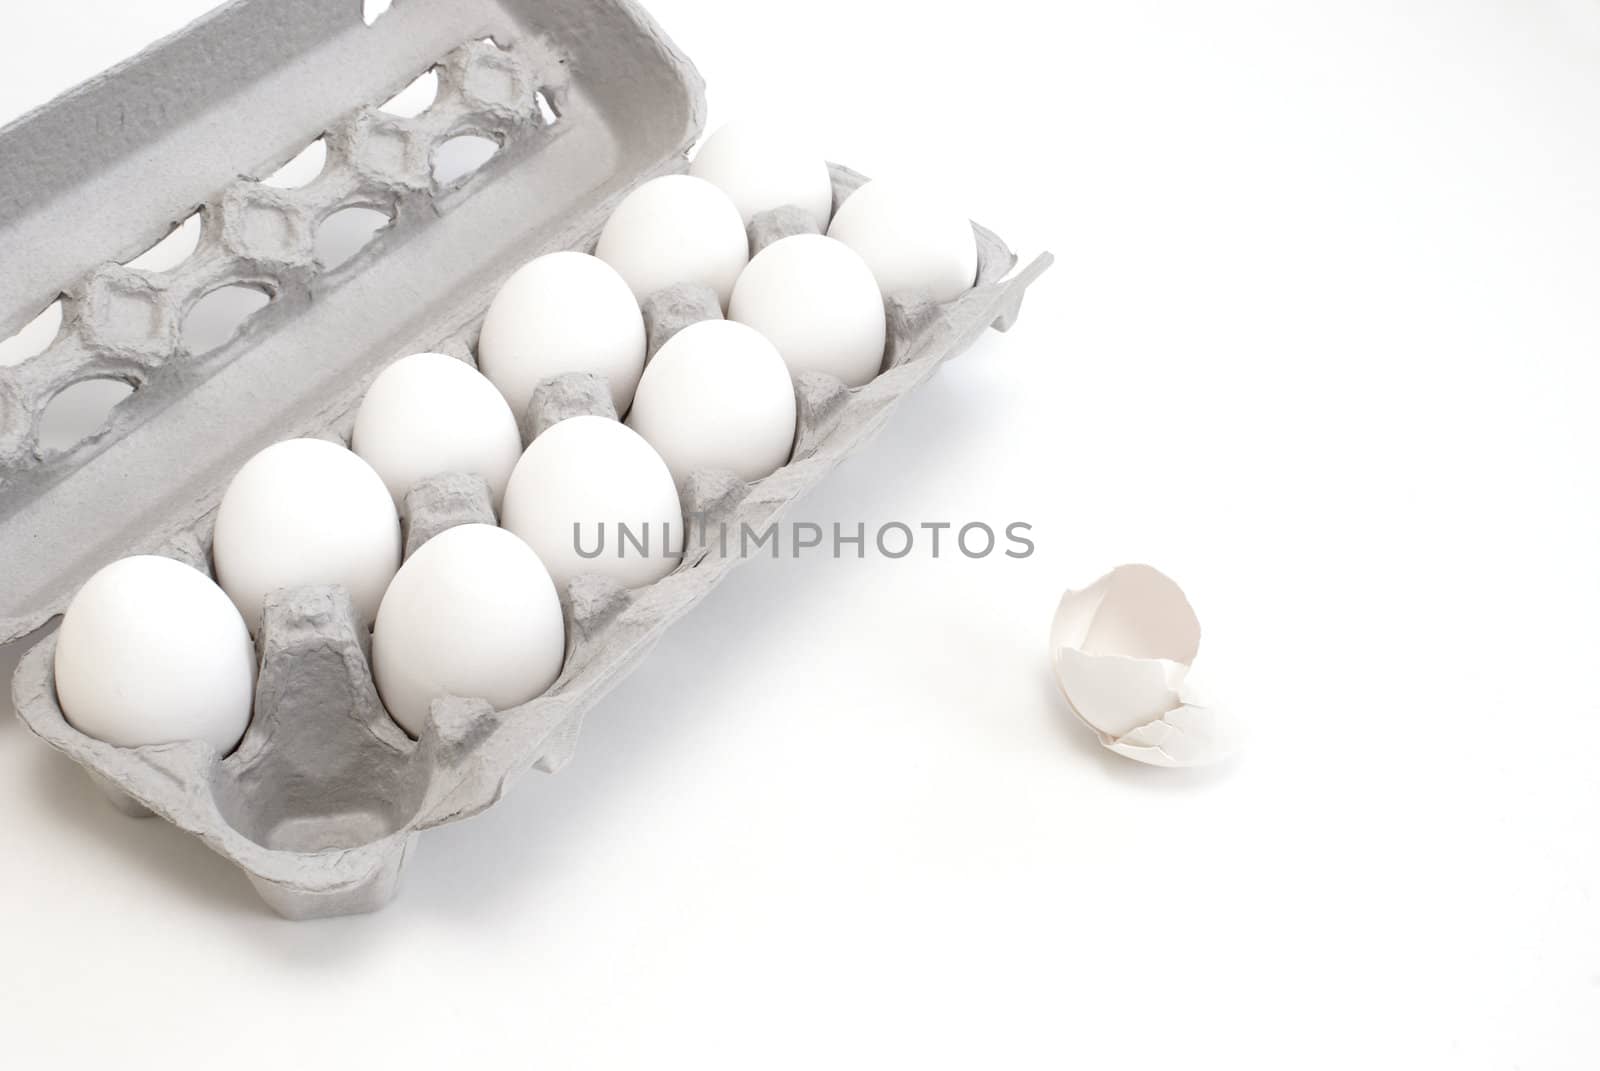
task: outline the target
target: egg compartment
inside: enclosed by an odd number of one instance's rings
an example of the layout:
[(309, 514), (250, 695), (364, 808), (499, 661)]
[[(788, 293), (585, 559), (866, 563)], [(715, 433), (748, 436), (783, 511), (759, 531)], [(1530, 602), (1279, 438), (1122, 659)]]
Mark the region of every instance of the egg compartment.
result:
[[(256, 191), (254, 179), (229, 180), (205, 203), (202, 249), (221, 241), (225, 260), (142, 281), (158, 315), (110, 318), (125, 332), (108, 348), (99, 311), (109, 306), (72, 297), (102, 278), (121, 278), (121, 263), (90, 268), (81, 287), (70, 288), (67, 323), (43, 366), (92, 374), (155, 352), (149, 376), (103, 433), (57, 456), (14, 434), (15, 375), (0, 377), (0, 414), (11, 453), (0, 454), (0, 642), (12, 640), (56, 615), (91, 572), (116, 556), (163, 552), (207, 570), (216, 503), (236, 468), (261, 446), (295, 434), (346, 440), (364, 388), (392, 359), (430, 349), (471, 361), (478, 328), (498, 285), (526, 259), (561, 247), (591, 250), (611, 206), (654, 175), (684, 170), (704, 112), (699, 75), (639, 10), (626, 0), (459, 0), (451, 5), (400, 2), (372, 28), (322, 0), (241, 0), (42, 112), (46, 133), (89, 123), (130, 100), (139, 127), (141, 93), (223, 96), (234, 77), (229, 56), (278, 90), (303, 89), (286, 103), (252, 85), (242, 93), (260, 121), (257, 132), (282, 148), (261, 154), (257, 140), (231, 129), (213, 159), (214, 123), (144, 130), (145, 142), (185, 141), (194, 171), (148, 166), (144, 156), (100, 169), (169, 205), (186, 204), (198, 184), (234, 174), (237, 158), (268, 159), (271, 167), (296, 153), (310, 129), (392, 130), (376, 109), (419, 70), (447, 56), (439, 99), (403, 140), (408, 146), (445, 136), (475, 65), (525, 73), (509, 83), (548, 91), (519, 97), (527, 111), (492, 111), (506, 124), (501, 154), (462, 187), (439, 189), (424, 181), (423, 158), (388, 137), (331, 136), (324, 174), (299, 191)], [(572, 755), (585, 713), (648, 652), (665, 629), (696, 604), (738, 560), (715, 545), (692, 545), (669, 577), (636, 592), (591, 575), (562, 592), (569, 648), (561, 675), (545, 695), (498, 713), (471, 698), (436, 702), (423, 734), (412, 741), (386, 716), (370, 679), (367, 635), (336, 588), (278, 592), (262, 627), (255, 717), (242, 745), (227, 757), (200, 743), (123, 750), (78, 733), (62, 716), (51, 672), (55, 641), (46, 637), (23, 658), (13, 683), (18, 714), (33, 732), (87, 770), (128, 814), (154, 813), (195, 835), (244, 871), (272, 908), (294, 919), (370, 910), (388, 901), (420, 830), (476, 814), (527, 769), (558, 770)], [(1049, 255), (1017, 268), (997, 236), (979, 228), (979, 284), (959, 298), (937, 306), (891, 302), (885, 370), (867, 385), (848, 389), (835, 378), (806, 372), (794, 379), (800, 419), (793, 457), (781, 470), (752, 484), (726, 473), (693, 473), (683, 488), (685, 511), (734, 530), (764, 527), (879, 428), (904, 396), (989, 327), (1008, 328)], [(274, 260), (272, 227), (238, 225), (238, 206), (268, 200), (306, 226), (357, 187), (366, 197), (394, 194), (395, 224), (374, 247), (327, 273), (306, 259)], [(225, 277), (275, 287), (274, 302), (215, 353), (193, 354), (168, 334), (185, 304)], [(452, 524), (486, 519), (485, 490), (470, 477), (433, 479), (408, 496), (404, 515), (407, 552)], [(521, 419), (525, 439), (556, 420), (585, 411), (611, 416), (608, 391), (579, 375), (547, 381)], [(720, 310), (687, 293), (657, 295), (647, 303), (653, 349), (670, 332)], [(133, 214), (123, 204), (66, 246), (82, 263), (96, 265), (125, 245), (112, 226)], [(26, 177), (4, 172), (6, 159), (27, 159), (43, 136), (24, 125), (0, 132), (0, 212)], [(0, 308), (22, 307), (28, 286), (0, 278)], [(0, 238), (30, 231), (42, 216), (0, 217)], [(837, 203), (864, 180), (845, 168), (833, 168)], [(311, 75), (307, 57), (345, 56), (349, 62)], [(92, 172), (94, 138), (71, 147)], [(322, 118), (335, 102), (346, 118), (328, 128)], [(369, 56), (351, 40), (374, 33)], [(410, 160), (402, 184), (389, 164)]]

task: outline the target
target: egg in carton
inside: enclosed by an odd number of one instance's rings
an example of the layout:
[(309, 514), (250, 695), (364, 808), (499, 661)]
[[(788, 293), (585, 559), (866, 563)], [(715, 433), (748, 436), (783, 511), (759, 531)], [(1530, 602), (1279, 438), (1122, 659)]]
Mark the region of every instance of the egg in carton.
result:
[[(240, 178), (207, 195), (200, 249), (176, 271), (157, 275), (123, 266), (103, 219), (83, 229), (79, 259), (102, 260), (69, 289), (62, 333), (40, 357), (0, 372), (0, 546), (10, 567), (0, 580), (0, 642), (43, 625), (99, 565), (125, 553), (162, 552), (210, 572), (209, 538), (222, 488), (247, 456), (273, 440), (311, 433), (344, 442), (366, 384), (396, 356), (429, 349), (471, 361), (478, 328), (498, 284), (527, 258), (559, 248), (591, 250), (611, 207), (643, 180), (681, 170), (703, 123), (703, 88), (692, 66), (631, 1), (535, 0), (397, 6), (374, 25), (311, 0), (239, 0), (0, 135), (0, 148), (24, 150), (70, 123), (94, 120), (112, 97), (157, 108), (176, 89), (220, 91), (217, 54), (270, 71), (248, 93), (261, 99), (310, 54), (349, 60), (313, 90), (344, 99), (364, 86), (382, 101), (423, 48), (457, 40), (438, 63), (439, 96), (421, 117), (397, 120), (359, 103), (328, 128), (325, 168), (309, 186), (285, 192)], [(383, 710), (369, 672), (370, 635), (339, 588), (295, 588), (270, 595), (256, 646), (260, 662), (252, 725), (230, 755), (199, 742), (122, 749), (80, 734), (62, 716), (53, 676), (54, 637), (45, 637), (21, 661), (12, 687), (19, 715), (34, 733), (81, 765), (122, 811), (166, 818), (242, 868), (270, 906), (292, 919), (370, 911), (389, 901), (420, 830), (470, 816), (495, 803), (524, 770), (557, 771), (572, 755), (584, 715), (739, 560), (714, 544), (689, 545), (674, 573), (632, 592), (596, 575), (579, 576), (561, 593), (567, 628), (566, 662), (555, 685), (527, 704), (499, 711), (472, 697), (440, 699), (414, 741)], [(882, 426), (898, 401), (989, 327), (1009, 328), (1026, 288), (1050, 262), (1044, 255), (1020, 271), (1003, 241), (978, 227), (978, 285), (942, 305), (887, 302), (889, 341), (882, 373), (858, 388), (814, 371), (795, 376), (798, 428), (791, 461), (753, 484), (723, 472), (694, 472), (682, 485), (683, 511), (708, 526), (763, 528)], [(38, 447), (42, 409), (67, 384), (112, 374), (140, 385), (101, 433), (59, 454)], [(450, 526), (494, 519), (488, 488), (476, 477), (449, 474), (415, 486), (404, 502), (406, 555)], [(273, 290), (273, 307), (215, 353), (188, 353), (177, 327), (195, 300), (219, 286), (245, 282)], [(390, 239), (330, 273), (320, 269), (311, 239), (318, 221), (356, 200), (393, 210)], [(603, 380), (577, 373), (543, 381), (520, 422), (525, 441), (573, 414), (615, 415)], [(713, 293), (675, 286), (644, 301), (650, 352), (687, 324), (722, 313)], [(460, 185), (430, 179), (429, 160), (442, 142), (469, 128), (493, 134), (499, 158)], [(104, 174), (148, 181), (155, 196), (181, 199), (200, 177), (120, 157)], [(752, 250), (816, 225), (783, 208), (751, 221)], [(263, 121), (269, 140), (327, 106), (299, 99)], [(311, 22), (300, 35), (262, 45), (259, 34), (292, 16)], [(205, 159), (205, 123), (179, 126), (180, 149)], [(836, 206), (864, 181), (846, 168), (832, 168)], [(503, 212), (520, 204), (533, 217), (507, 235)], [(27, 212), (8, 229), (27, 239), (41, 217)], [(535, 189), (552, 202), (529, 210), (522, 199)]]

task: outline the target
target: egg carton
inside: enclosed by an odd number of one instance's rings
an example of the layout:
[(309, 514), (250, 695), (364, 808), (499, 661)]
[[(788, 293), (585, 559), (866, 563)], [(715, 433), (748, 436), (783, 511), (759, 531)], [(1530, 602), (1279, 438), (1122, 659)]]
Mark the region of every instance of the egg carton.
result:
[[(559, 249), (590, 250), (615, 203), (646, 179), (683, 170), (704, 122), (704, 86), (692, 65), (631, 0), (401, 0), (369, 25), (360, 0), (238, 0), (0, 132), (0, 234), (11, 266), (0, 279), (0, 338), (60, 293), (63, 327), (47, 350), (0, 376), (0, 644), (42, 630), (97, 568), (128, 553), (166, 553), (210, 573), (210, 532), (225, 483), (252, 453), (279, 439), (310, 434), (346, 442), (364, 388), (394, 358), (434, 350), (472, 361), (478, 328), (497, 287), (528, 258)], [(295, 919), (371, 911), (389, 900), (421, 830), (470, 816), (495, 803), (524, 770), (557, 771), (572, 755), (584, 715), (739, 561), (714, 542), (691, 541), (677, 570), (651, 586), (628, 592), (598, 576), (579, 576), (563, 594), (569, 644), (562, 676), (543, 696), (506, 711), (472, 698), (437, 700), (421, 737), (412, 740), (384, 713), (368, 669), (369, 636), (340, 588), (287, 589), (269, 598), (258, 642), (260, 670), (253, 721), (240, 746), (225, 757), (203, 742), (125, 749), (84, 736), (63, 718), (53, 679), (54, 636), (40, 639), (20, 662), (12, 687), (19, 716), (34, 733), (76, 762), (122, 811), (166, 818), (239, 866), (272, 908)], [(727, 473), (695, 472), (683, 487), (684, 511), (714, 526), (763, 528), (880, 428), (904, 396), (989, 328), (1008, 329), (1048, 254), (1021, 269), (1002, 240), (980, 227), (978, 285), (944, 305), (890, 303), (886, 371), (858, 389), (812, 372), (795, 377), (800, 428), (791, 462), (750, 485)], [(113, 377), (136, 388), (97, 435), (59, 452), (40, 446), (39, 421), (54, 397), (76, 382)], [(407, 553), (441, 529), (495, 516), (482, 480), (457, 474), (419, 484), (404, 503)], [(183, 322), (204, 296), (226, 286), (257, 287), (272, 298), (229, 342), (203, 354), (184, 344)], [(526, 437), (573, 413), (615, 414), (598, 379), (574, 374), (545, 381), (521, 421)], [(393, 221), (351, 261), (328, 271), (317, 261), (315, 233), (334, 214), (353, 205), (381, 209)], [(707, 293), (675, 287), (645, 302), (651, 350), (683, 325), (720, 312)], [(199, 247), (180, 267), (157, 274), (127, 262), (197, 208), (203, 221)], [(432, 168), (441, 146), (464, 133), (493, 139), (499, 151), (460, 182), (440, 182)], [(260, 182), (319, 135), (328, 153), (321, 175), (298, 190)], [(395, 118), (376, 107), (429, 67), (440, 82), (434, 104), (416, 118)], [(782, 209), (751, 223), (756, 247), (805, 225)], [(832, 167), (837, 203), (865, 180), (844, 167)]]

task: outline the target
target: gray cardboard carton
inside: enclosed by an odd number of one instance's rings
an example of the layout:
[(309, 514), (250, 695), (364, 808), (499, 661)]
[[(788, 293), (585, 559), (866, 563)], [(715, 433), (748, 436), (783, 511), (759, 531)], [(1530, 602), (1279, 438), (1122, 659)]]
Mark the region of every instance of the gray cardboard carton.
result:
[[(401, 0), (369, 27), (356, 0), (237, 0), (0, 132), (0, 337), (9, 336), (59, 295), (63, 328), (44, 353), (0, 372), (0, 644), (46, 625), (97, 568), (127, 553), (168, 553), (208, 571), (213, 511), (230, 476), (254, 452), (281, 438), (314, 434), (345, 441), (366, 384), (394, 358), (428, 349), (472, 360), (478, 327), (497, 286), (528, 258), (557, 249), (590, 249), (614, 204), (643, 180), (681, 170), (704, 121), (703, 83), (691, 64), (631, 0)], [(578, 577), (564, 594), (569, 647), (562, 676), (543, 697), (502, 712), (470, 697), (437, 701), (421, 739), (411, 740), (383, 711), (367, 668), (368, 639), (339, 588), (290, 589), (271, 598), (257, 646), (262, 663), (253, 722), (239, 748), (223, 757), (201, 742), (124, 750), (82, 735), (64, 719), (55, 693), (51, 636), (26, 654), (13, 681), (18, 714), (34, 733), (81, 765), (122, 811), (163, 816), (241, 867), (270, 906), (294, 919), (373, 910), (389, 900), (419, 831), (490, 807), (525, 769), (557, 770), (571, 756), (584, 714), (651, 649), (661, 632), (703, 598), (737, 559), (693, 544), (676, 572), (648, 588), (626, 593), (596, 576)], [(990, 326), (1007, 329), (1047, 254), (1021, 270), (1001, 240), (979, 227), (979, 285), (943, 306), (889, 304), (891, 338), (884, 373), (858, 389), (810, 372), (795, 378), (801, 425), (791, 463), (752, 485), (721, 472), (694, 473), (684, 488), (686, 513), (762, 528), (882, 426), (899, 400)], [(39, 446), (40, 416), (62, 389), (98, 377), (134, 386), (101, 432), (60, 452)], [(447, 476), (415, 489), (406, 505), (407, 546), (490, 511), (481, 481)], [(184, 323), (202, 297), (230, 285), (258, 288), (272, 299), (226, 343), (202, 353), (185, 343)], [(375, 208), (392, 219), (367, 248), (330, 271), (317, 259), (316, 235), (329, 216), (352, 206)], [(580, 375), (546, 381), (521, 421), (526, 436), (573, 412), (607, 411), (607, 394)], [(176, 269), (155, 274), (125, 265), (197, 209), (204, 220), (199, 248)], [(475, 173), (441, 184), (434, 166), (445, 143), (465, 135), (493, 139), (499, 151)], [(390, 116), (376, 107), (430, 66), (440, 75), (436, 102), (415, 119)], [(323, 172), (298, 190), (259, 182), (319, 136), (328, 148)], [(691, 294), (667, 293), (651, 305), (652, 349), (704, 309)], [(836, 166), (836, 203), (864, 180)]]

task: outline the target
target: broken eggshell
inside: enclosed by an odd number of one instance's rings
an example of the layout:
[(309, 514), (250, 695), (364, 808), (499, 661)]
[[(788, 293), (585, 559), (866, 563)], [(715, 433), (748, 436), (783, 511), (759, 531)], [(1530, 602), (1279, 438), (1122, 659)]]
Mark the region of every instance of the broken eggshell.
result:
[(1191, 666), (1198, 651), (1201, 631), (1196, 615), (1176, 582), (1146, 564), (1122, 565), (1084, 589), (1064, 593), (1051, 632), (1052, 661), (1059, 685), (1073, 712), (1095, 731), (1106, 748), (1143, 763), (1171, 767), (1201, 766), (1224, 760), (1236, 749), (1238, 733), (1232, 718), (1200, 699), (1191, 681)]

